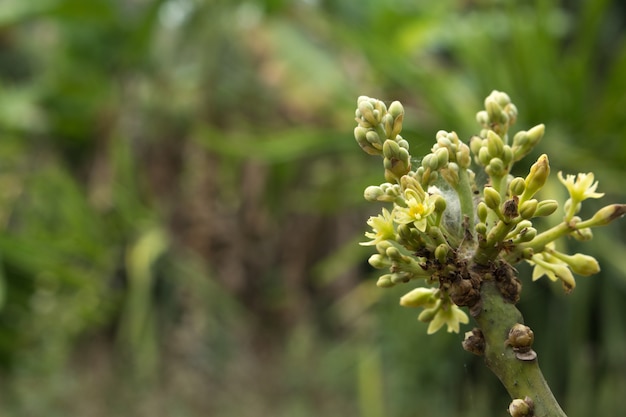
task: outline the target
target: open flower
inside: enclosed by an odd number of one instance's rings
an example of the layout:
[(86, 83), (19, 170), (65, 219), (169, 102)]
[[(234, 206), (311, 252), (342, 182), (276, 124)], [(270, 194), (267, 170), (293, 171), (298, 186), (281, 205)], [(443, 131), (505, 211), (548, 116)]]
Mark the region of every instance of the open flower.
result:
[(367, 246), (377, 245), (379, 243), (383, 241), (395, 238), (395, 232), (393, 220), (391, 214), (387, 209), (383, 208), (382, 210), (382, 214), (377, 216), (373, 216), (368, 219), (367, 224), (372, 228), (373, 232), (365, 232), (365, 237), (372, 239), (370, 242), (361, 242), (360, 245)]
[(599, 198), (605, 195), (604, 194), (595, 192), (599, 182), (594, 182), (594, 173), (580, 173), (576, 176), (572, 175), (566, 175), (565, 179), (560, 171), (558, 177), (560, 181), (568, 190), (570, 198), (565, 204), (566, 212), (566, 219), (569, 220), (580, 210), (580, 203), (589, 198)]
[(427, 193), (419, 193), (415, 190), (411, 189), (407, 189), (404, 193), (407, 207), (395, 206), (393, 210), (393, 217), (396, 223), (401, 224), (412, 224), (419, 230), (423, 232), (426, 229), (428, 216), (434, 212), (435, 208), (434, 202)]
[(451, 303), (449, 304), (443, 304), (438, 310), (428, 327), (427, 334), (432, 334), (436, 332), (445, 324), (447, 325), (447, 332), (459, 333), (461, 323), (466, 324), (469, 322), (469, 318), (464, 311), (460, 309), (457, 305)]
[(535, 281), (544, 275), (553, 281), (561, 280), (566, 291), (568, 292), (574, 289), (576, 285), (572, 272), (570, 269), (568, 264), (547, 252), (552, 249), (553, 243), (549, 245), (548, 251), (541, 252), (534, 255), (532, 257), (528, 262), (534, 266), (532, 277), (532, 280)]

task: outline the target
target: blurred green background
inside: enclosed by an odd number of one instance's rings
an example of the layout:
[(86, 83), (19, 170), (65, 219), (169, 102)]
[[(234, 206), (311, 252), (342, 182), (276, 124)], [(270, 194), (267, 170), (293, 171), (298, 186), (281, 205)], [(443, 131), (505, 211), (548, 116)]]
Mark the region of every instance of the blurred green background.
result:
[[(383, 290), (375, 287), (376, 274), (367, 264), (369, 250), (360, 246), (367, 217), (380, 209), (362, 201), (362, 189), (383, 180), (380, 160), (361, 153), (352, 136), (357, 95), (402, 101), (406, 109), (404, 133), (415, 157), (431, 148), (437, 129), (454, 130), (465, 140), (478, 130), (473, 116), (492, 89), (506, 91), (519, 108), (518, 130), (546, 122), (547, 134), (534, 155), (549, 153), (553, 172), (595, 172), (606, 202), (626, 202), (624, 179), (626, 159), (626, 7), (622, 1), (402, 0), (208, 0), (1, 0), (0, 15), (0, 415), (4, 416), (143, 416), (296, 417), (353, 415), (367, 417), (504, 416), (510, 399), (479, 359), (461, 350), (462, 335), (442, 333), (427, 337), (413, 310), (399, 308), (398, 297), (411, 287)], [(626, 379), (626, 221), (597, 231), (591, 243), (564, 242), (568, 249), (596, 255), (603, 268), (601, 275), (578, 279), (578, 288), (569, 296), (545, 279), (530, 286), (527, 267), (519, 267), (525, 287), (520, 308), (535, 331), (539, 362), (568, 416), (622, 416)], [(551, 194), (564, 200), (564, 187), (553, 183)]]

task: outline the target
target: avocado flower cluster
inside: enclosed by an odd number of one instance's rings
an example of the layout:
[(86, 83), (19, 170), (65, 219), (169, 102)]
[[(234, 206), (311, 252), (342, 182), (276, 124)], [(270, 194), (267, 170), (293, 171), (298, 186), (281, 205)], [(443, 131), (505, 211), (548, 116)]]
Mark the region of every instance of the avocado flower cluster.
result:
[[(476, 119), (480, 126), (480, 132), (465, 142), (454, 132), (438, 131), (430, 152), (417, 161), (410, 154), (408, 141), (401, 136), (405, 108), (397, 100), (388, 105), (378, 99), (362, 96), (357, 99), (355, 140), (367, 154), (382, 156), (385, 182), (367, 187), (364, 192), (365, 200), (384, 203), (381, 213), (366, 220), (370, 230), (364, 234), (368, 240), (360, 244), (374, 247), (376, 252), (368, 259), (372, 267), (385, 271), (377, 280), (378, 287), (390, 287), (402, 283), (414, 283), (415, 287), (399, 299), (402, 306), (421, 308), (418, 320), (428, 323), (428, 334), (433, 333), (446, 326), (448, 332), (459, 332), (460, 324), (468, 323), (469, 317), (461, 307), (467, 307), (470, 314), (476, 314), (481, 305), (480, 290), (483, 281), (494, 280), (503, 296), (512, 303), (518, 302), (521, 286), (513, 265), (526, 261), (533, 266), (532, 281), (546, 276), (553, 281), (560, 281), (567, 293), (576, 287), (575, 275), (588, 276), (599, 272), (598, 262), (589, 255), (564, 253), (556, 250), (555, 241), (566, 235), (579, 240), (589, 240), (592, 236), (591, 228), (608, 224), (626, 213), (626, 205), (616, 204), (605, 206), (587, 219), (579, 217), (583, 201), (601, 198), (593, 173), (557, 174), (569, 195), (560, 212), (557, 200), (537, 198), (538, 193), (545, 185), (550, 174), (548, 155), (540, 155), (524, 177), (511, 175), (513, 165), (528, 155), (544, 136), (544, 124), (510, 134), (510, 130), (517, 118), (517, 109), (506, 93), (494, 91), (484, 100), (485, 108), (477, 113)], [(557, 226), (540, 231), (534, 219), (553, 215), (562, 216)], [(479, 184), (474, 173), (483, 170), (488, 180)]]

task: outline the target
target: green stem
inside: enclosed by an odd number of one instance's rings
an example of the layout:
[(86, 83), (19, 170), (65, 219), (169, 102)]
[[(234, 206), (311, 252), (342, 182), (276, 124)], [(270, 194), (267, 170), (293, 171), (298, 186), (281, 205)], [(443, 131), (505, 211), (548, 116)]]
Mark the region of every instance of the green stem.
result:
[(512, 399), (529, 397), (534, 402), (534, 415), (544, 417), (567, 417), (556, 400), (543, 376), (538, 364), (538, 360), (521, 360), (517, 358), (513, 349), (505, 344), (510, 329), (517, 323), (523, 323), (523, 317), (517, 308), (512, 304), (504, 300), (497, 288), (494, 281), (483, 281), (481, 288), (482, 308), (479, 314), (475, 319), (482, 331), (485, 341), (484, 359), (486, 364), (499, 379), (507, 390)]
[(521, 244), (519, 248), (532, 248), (535, 253), (542, 251), (546, 244), (551, 242), (569, 233), (574, 229), (565, 222), (563, 222), (537, 235), (534, 239), (529, 242), (525, 244)]

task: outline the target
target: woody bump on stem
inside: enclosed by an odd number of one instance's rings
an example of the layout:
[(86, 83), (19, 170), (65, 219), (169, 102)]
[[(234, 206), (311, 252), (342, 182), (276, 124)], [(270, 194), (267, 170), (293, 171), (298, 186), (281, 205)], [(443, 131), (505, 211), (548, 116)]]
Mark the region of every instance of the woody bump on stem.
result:
[[(463, 347), (472, 353), (483, 356), (486, 364), (500, 380), (512, 397), (509, 412), (513, 417), (529, 416), (565, 416), (540, 371), (536, 352), (532, 349), (534, 335), (515, 306), (519, 299), (522, 285), (513, 266), (521, 261), (534, 265), (532, 281), (545, 275), (553, 281), (560, 281), (568, 294), (576, 285), (574, 274), (586, 276), (599, 272), (598, 262), (591, 256), (580, 254), (569, 255), (556, 250), (554, 242), (565, 235), (588, 241), (592, 236), (591, 228), (606, 225), (626, 214), (626, 204), (607, 205), (585, 220), (578, 216), (583, 200), (602, 198), (592, 173), (565, 176), (559, 172), (558, 177), (569, 193), (559, 225), (540, 232), (534, 227), (533, 219), (556, 214), (559, 206), (556, 200), (535, 198), (550, 174), (548, 155), (541, 155), (524, 178), (510, 175), (512, 166), (526, 156), (543, 137), (545, 128), (543, 124), (510, 136), (509, 130), (517, 119), (517, 109), (505, 92), (493, 91), (485, 100), (485, 109), (476, 114), (481, 131), (466, 144), (460, 140), (455, 132), (439, 131), (430, 153), (424, 156), (418, 166), (412, 167), (408, 141), (401, 136), (404, 108), (397, 100), (387, 106), (379, 100), (361, 95), (357, 101), (355, 137), (360, 147), (368, 154), (382, 156), (385, 182), (365, 188), (364, 196), (367, 201), (387, 203), (389, 207), (367, 221), (371, 231), (364, 233), (369, 240), (361, 244), (377, 249), (368, 262), (375, 268), (387, 271), (377, 280), (378, 287), (390, 287), (402, 283), (411, 283), (416, 286), (399, 299), (402, 306), (422, 309), (417, 320), (428, 323), (427, 334), (435, 333), (445, 325), (448, 332), (460, 332), (460, 324), (470, 323), (465, 307), (478, 326), (466, 333)], [(488, 175), (489, 181), (480, 188), (476, 183), (471, 161)]]

